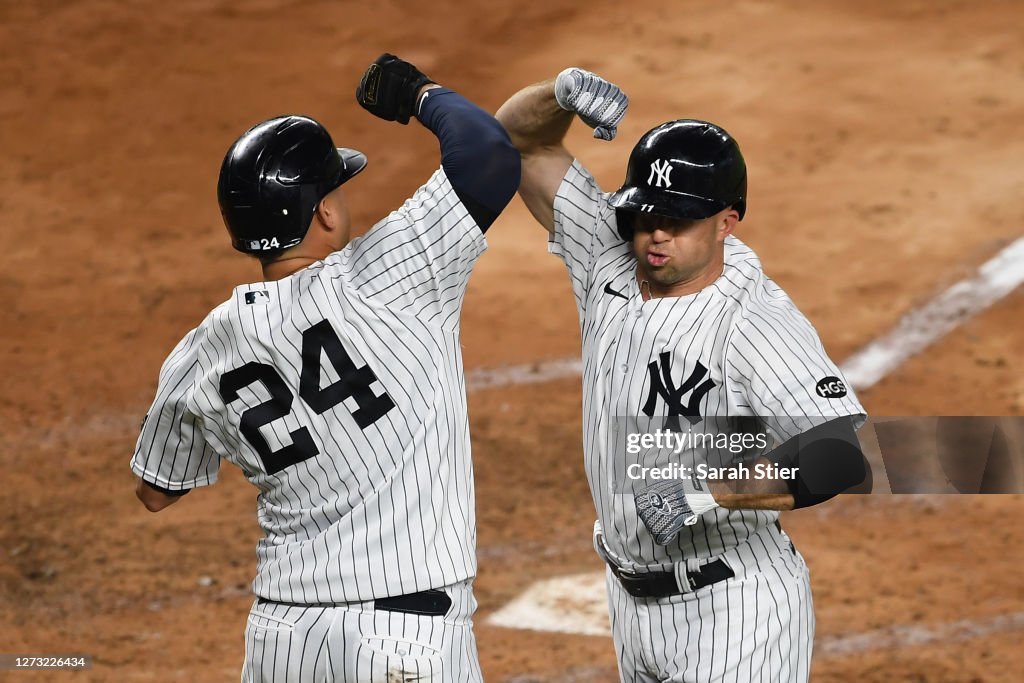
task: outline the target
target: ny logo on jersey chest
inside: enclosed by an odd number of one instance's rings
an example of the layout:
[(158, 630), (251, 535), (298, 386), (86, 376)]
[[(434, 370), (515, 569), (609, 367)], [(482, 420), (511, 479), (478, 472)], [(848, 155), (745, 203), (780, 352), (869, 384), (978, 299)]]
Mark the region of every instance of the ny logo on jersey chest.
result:
[[(699, 405), (702, 399), (717, 384), (711, 379), (706, 377), (708, 370), (699, 360), (690, 374), (682, 384), (677, 387), (673, 382), (671, 354), (663, 351), (659, 356), (659, 361), (652, 361), (648, 366), (651, 385), (646, 402), (642, 410), (649, 417), (653, 417), (659, 396), (666, 402), (669, 417), (685, 416), (692, 425), (700, 421)], [(689, 392), (689, 399), (684, 405), (683, 398)]]
[(667, 160), (659, 159), (652, 162), (650, 168), (650, 173), (647, 181), (649, 185), (653, 185), (657, 187), (671, 187), (670, 175), (674, 167)]

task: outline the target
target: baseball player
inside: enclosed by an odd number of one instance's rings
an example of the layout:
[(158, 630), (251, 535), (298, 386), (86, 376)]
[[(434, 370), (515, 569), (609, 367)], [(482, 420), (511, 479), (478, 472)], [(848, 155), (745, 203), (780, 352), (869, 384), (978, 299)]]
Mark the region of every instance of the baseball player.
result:
[(236, 464), (259, 491), (256, 515), (265, 535), (257, 547), (256, 599), (247, 620), (243, 681), (479, 681), (481, 677), (471, 619), (476, 605), (471, 588), (476, 569), (474, 494), (459, 321), (468, 276), (486, 246), (484, 233), (515, 193), (520, 177), (520, 158), (495, 119), (453, 91), (435, 84), (411, 64), (386, 53), (367, 69), (356, 92), (359, 103), (378, 117), (406, 124), (413, 116), (440, 139), (441, 166), (407, 201), (359, 238), (350, 239), (348, 202), (340, 187), (364, 169), (368, 159), (354, 149), (336, 148), (328, 132), (310, 117), (284, 116), (264, 121), (244, 133), (227, 151), (219, 176), (218, 199), (234, 248), (259, 258), (264, 281), (241, 285), (177, 345), (162, 366), (156, 398), (143, 425), (131, 465), (138, 478), (137, 495), (152, 512), (173, 504), (192, 489), (215, 483), (221, 459)]
[[(807, 681), (815, 625), (807, 566), (778, 523), (778, 511), (819, 503), (865, 479), (865, 463), (854, 432), (865, 412), (824, 350), (813, 327), (779, 287), (766, 277), (754, 252), (731, 233), (746, 211), (746, 168), (737, 143), (725, 130), (709, 122), (685, 119), (661, 124), (642, 136), (630, 154), (624, 185), (614, 193), (604, 193), (588, 170), (565, 149), (564, 138), (575, 114), (594, 130), (594, 136), (611, 141), (629, 103), (620, 89), (592, 73), (574, 67), (512, 96), (496, 114), (522, 155), (523, 175), (520, 193), (533, 215), (550, 232), (549, 249), (566, 263), (577, 305), (583, 340), (583, 414), (585, 466), (596, 510), (595, 547), (606, 563), (610, 615), (621, 681)], [(695, 424), (722, 416), (764, 424), (765, 447), (746, 462), (760, 471), (787, 473), (776, 477), (700, 475), (678, 463), (679, 476), (629, 485), (619, 477), (630, 460), (618, 432), (642, 418)]]

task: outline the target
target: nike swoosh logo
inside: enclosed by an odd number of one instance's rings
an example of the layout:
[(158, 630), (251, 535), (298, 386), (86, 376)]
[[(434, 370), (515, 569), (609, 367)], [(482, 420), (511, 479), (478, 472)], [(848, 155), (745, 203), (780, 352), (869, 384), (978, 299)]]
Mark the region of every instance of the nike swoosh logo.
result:
[(611, 284), (610, 282), (605, 285), (604, 292), (610, 294), (614, 296), (620, 297), (627, 300), (630, 298), (623, 293), (615, 290), (611, 288)]

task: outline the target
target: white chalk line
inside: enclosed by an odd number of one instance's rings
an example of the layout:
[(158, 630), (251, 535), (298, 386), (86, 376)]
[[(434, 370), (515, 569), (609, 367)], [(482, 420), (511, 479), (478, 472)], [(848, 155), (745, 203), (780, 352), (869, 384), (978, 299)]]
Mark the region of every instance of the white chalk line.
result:
[(904, 316), (892, 330), (847, 358), (842, 367), (845, 376), (855, 388), (870, 388), (904, 362), (953, 330), (963, 322), (1003, 298), (1024, 282), (1024, 237), (1016, 240), (979, 268), (975, 275), (954, 285), (928, 303)]
[(573, 356), (521, 365), (484, 368), (475, 369), (466, 373), (467, 390), (471, 392), (509, 386), (542, 383), (566, 378), (579, 377), (582, 371), (582, 362), (578, 356)]
[[(868, 344), (845, 360), (840, 367), (847, 379), (856, 389), (863, 390), (871, 387), (904, 362), (950, 332), (966, 320), (989, 307), (1024, 283), (1024, 236), (1013, 242), (977, 269), (974, 275), (954, 285), (923, 306), (905, 315), (891, 331)], [(579, 357), (567, 357), (523, 365), (477, 369), (467, 373), (467, 388), (472, 391), (543, 382), (580, 376), (582, 366)]]
[(891, 626), (858, 633), (822, 637), (815, 644), (815, 655), (825, 657), (840, 657), (883, 648), (922, 646), (937, 642), (943, 643), (960, 642), (995, 634), (1024, 629), (1024, 611), (978, 619), (964, 619), (952, 622), (933, 624), (911, 624)]

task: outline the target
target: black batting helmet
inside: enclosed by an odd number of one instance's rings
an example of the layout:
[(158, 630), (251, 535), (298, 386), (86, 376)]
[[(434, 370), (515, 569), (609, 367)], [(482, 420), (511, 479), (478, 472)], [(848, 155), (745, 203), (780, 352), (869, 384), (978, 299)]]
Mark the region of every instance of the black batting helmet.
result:
[(624, 185), (609, 197), (611, 205), (616, 208), (619, 233), (627, 241), (632, 239), (632, 224), (635, 212), (651, 213), (671, 218), (694, 219), (706, 218), (730, 206), (737, 210), (741, 221), (745, 213), (747, 180), (745, 163), (737, 143), (723, 128), (705, 121), (682, 119), (659, 125), (642, 136), (631, 152)]
[(218, 197), (221, 213), (235, 249), (245, 253), (271, 255), (301, 242), (309, 228), (317, 203), (327, 194), (363, 170), (368, 160), (362, 153), (352, 149), (336, 148), (329, 134), (321, 124), (309, 117), (293, 115), (273, 118), (258, 124), (247, 131), (230, 147), (223, 161), (218, 182)]

